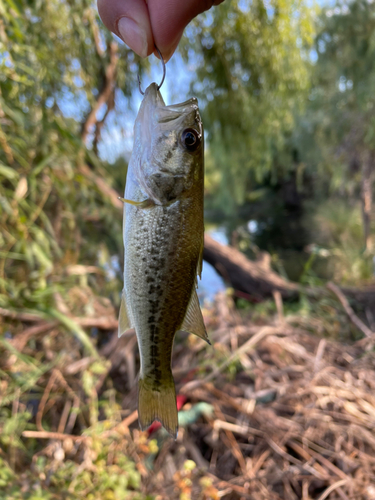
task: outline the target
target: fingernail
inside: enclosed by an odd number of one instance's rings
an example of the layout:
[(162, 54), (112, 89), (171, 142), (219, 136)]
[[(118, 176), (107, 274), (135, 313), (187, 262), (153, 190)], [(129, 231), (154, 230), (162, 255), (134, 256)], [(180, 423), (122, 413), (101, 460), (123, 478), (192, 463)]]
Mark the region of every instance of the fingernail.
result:
[(127, 17), (122, 17), (118, 22), (118, 30), (123, 41), (137, 54), (141, 57), (146, 57), (148, 52), (148, 47), (147, 36), (145, 30), (137, 24), (134, 20)]

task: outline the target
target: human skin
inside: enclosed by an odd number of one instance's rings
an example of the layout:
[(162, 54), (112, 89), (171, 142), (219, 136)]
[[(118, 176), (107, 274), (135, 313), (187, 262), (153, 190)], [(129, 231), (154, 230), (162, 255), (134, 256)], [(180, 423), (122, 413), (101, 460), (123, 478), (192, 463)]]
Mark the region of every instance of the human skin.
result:
[(185, 28), (194, 17), (216, 5), (221, 3), (225, 0), (98, 0), (98, 9), (101, 18), (106, 27), (118, 36), (135, 52), (141, 57), (146, 57), (155, 51), (155, 45), (160, 50), (164, 60), (168, 61), (176, 49)]

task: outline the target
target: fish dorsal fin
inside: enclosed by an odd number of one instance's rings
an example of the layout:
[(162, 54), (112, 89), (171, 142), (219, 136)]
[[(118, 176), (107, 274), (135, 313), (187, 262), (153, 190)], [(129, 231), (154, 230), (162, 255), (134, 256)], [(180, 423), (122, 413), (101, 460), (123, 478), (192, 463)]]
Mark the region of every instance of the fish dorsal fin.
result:
[(194, 334), (201, 338), (211, 345), (205, 327), (202, 314), (200, 307), (198, 298), (197, 294), (195, 290), (193, 290), (192, 296), (182, 325), (180, 329), (181, 330)]
[(120, 337), (126, 332), (134, 328), (129, 313), (128, 308), (126, 304), (125, 297), (125, 293), (123, 290), (122, 294), (119, 314), (118, 327), (118, 337)]

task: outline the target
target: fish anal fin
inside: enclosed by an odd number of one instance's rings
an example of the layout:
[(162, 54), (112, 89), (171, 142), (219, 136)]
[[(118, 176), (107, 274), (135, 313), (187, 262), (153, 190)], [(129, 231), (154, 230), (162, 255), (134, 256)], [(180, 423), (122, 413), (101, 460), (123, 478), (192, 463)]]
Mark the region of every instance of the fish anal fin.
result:
[(124, 291), (123, 291), (121, 299), (118, 324), (118, 337), (120, 337), (126, 332), (133, 329), (134, 327), (131, 320), (129, 313), (128, 308), (126, 304), (125, 295)]
[(174, 382), (171, 374), (169, 381), (165, 382), (156, 389), (152, 383), (146, 379), (139, 378), (138, 408), (138, 417), (140, 428), (145, 431), (155, 420), (159, 421), (166, 430), (176, 439), (178, 430), (178, 413), (177, 409)]
[(193, 334), (194, 334), (206, 341), (210, 346), (211, 344), (207, 334), (202, 315), (197, 294), (195, 290), (193, 290), (192, 296), (182, 325), (179, 329)]

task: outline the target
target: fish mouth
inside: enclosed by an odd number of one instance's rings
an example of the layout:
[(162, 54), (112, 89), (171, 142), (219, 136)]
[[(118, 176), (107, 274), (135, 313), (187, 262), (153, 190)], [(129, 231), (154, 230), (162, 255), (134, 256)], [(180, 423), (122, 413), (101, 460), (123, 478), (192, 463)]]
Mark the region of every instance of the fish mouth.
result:
[(200, 122), (198, 103), (197, 99), (193, 97), (182, 103), (174, 104), (166, 106), (158, 87), (157, 83), (153, 83), (146, 89), (140, 110), (141, 120), (150, 124), (166, 124), (170, 122), (180, 120), (189, 115), (194, 116), (196, 122)]
[(157, 83), (153, 83), (145, 90), (144, 97), (142, 103), (150, 106), (164, 108), (164, 112), (165, 111), (172, 114), (173, 112), (177, 116), (188, 113), (194, 110), (198, 110), (198, 103), (197, 98), (193, 97), (182, 103), (179, 103), (166, 106), (158, 87)]
[(159, 108), (166, 107), (164, 101), (156, 83), (152, 83), (145, 91), (141, 106), (138, 115), (137, 119), (144, 123), (151, 122), (154, 115), (155, 109)]
[(158, 141), (161, 136), (166, 136), (170, 134), (171, 130), (182, 132), (183, 129), (191, 127), (196, 128), (201, 135), (202, 133), (202, 127), (201, 118), (199, 113), (198, 102), (196, 98), (191, 98), (184, 102), (166, 106), (156, 83), (152, 83), (145, 91), (144, 97), (136, 121), (134, 131), (143, 150), (149, 155), (153, 144)]
[(156, 83), (152, 83), (145, 91), (143, 101), (143, 103), (145, 103), (152, 106), (165, 106), (165, 104), (161, 94), (158, 86)]

